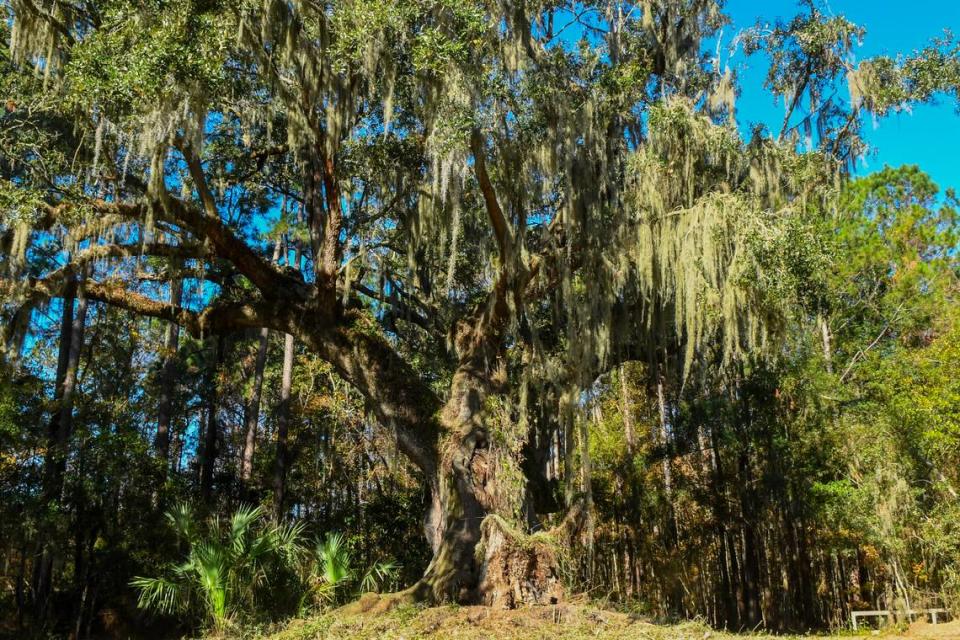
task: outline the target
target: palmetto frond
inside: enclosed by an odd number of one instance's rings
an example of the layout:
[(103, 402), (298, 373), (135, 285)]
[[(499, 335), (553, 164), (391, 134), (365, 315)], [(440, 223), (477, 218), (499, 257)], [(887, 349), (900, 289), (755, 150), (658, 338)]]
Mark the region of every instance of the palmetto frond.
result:
[(338, 532), (327, 534), (326, 538), (317, 542), (315, 550), (319, 577), (325, 582), (335, 588), (350, 579), (352, 575), (351, 558), (349, 551), (346, 547), (343, 535)]
[(398, 564), (392, 561), (383, 561), (376, 563), (367, 569), (360, 583), (360, 590), (363, 592), (378, 591), (385, 585), (394, 579), (399, 568)]
[(302, 544), (305, 528), (303, 523), (298, 521), (278, 524), (272, 528), (272, 534), (275, 539), (275, 544), (277, 551), (281, 553), (288, 561), (294, 561), (299, 559), (302, 555), (304, 550)]
[(201, 526), (188, 505), (179, 505), (167, 514), (167, 518), (180, 537), (190, 546), (188, 555), (181, 563), (167, 565), (163, 576), (156, 578), (136, 578), (131, 584), (140, 591), (139, 606), (167, 614), (186, 614), (201, 609), (210, 626), (222, 631), (233, 617), (243, 617), (265, 598), (273, 595), (270, 590), (286, 583), (299, 590), (298, 607), (302, 612), (307, 601), (332, 605), (357, 592), (381, 589), (395, 578), (398, 567), (394, 562), (379, 562), (362, 571), (355, 570), (353, 557), (345, 535), (335, 531), (317, 540), (312, 553), (303, 544), (305, 526), (302, 522), (270, 523), (261, 507), (243, 506), (225, 520), (214, 518)]
[(195, 545), (193, 554), (196, 577), (205, 601), (208, 607), (208, 611), (216, 626), (220, 627), (227, 616), (229, 569), (228, 562), (229, 556), (221, 545), (215, 542), (206, 542)]
[(131, 584), (140, 591), (139, 606), (166, 614), (187, 613), (200, 605), (213, 627), (222, 630), (231, 617), (250, 611), (272, 575), (285, 575), (299, 581), (298, 566), (305, 553), (302, 543), (303, 525), (298, 523), (279, 525), (265, 522), (263, 509), (256, 507), (242, 507), (225, 522), (213, 518), (206, 525), (204, 533), (198, 525), (189, 506), (179, 505), (166, 515), (171, 525), (190, 546), (189, 554), (182, 563), (169, 565), (161, 578), (136, 578)]
[(130, 584), (139, 590), (138, 606), (155, 610), (161, 613), (170, 614), (181, 612), (189, 608), (189, 596), (188, 589), (179, 582), (161, 578), (135, 577)]
[(231, 516), (229, 539), (235, 553), (241, 553), (248, 542), (248, 534), (253, 524), (260, 519), (263, 514), (262, 508), (258, 506), (254, 507), (247, 505), (243, 505)]
[(187, 503), (179, 503), (166, 513), (166, 518), (179, 538), (184, 541), (191, 541), (196, 538), (197, 530), (197, 525), (194, 513), (192, 507)]

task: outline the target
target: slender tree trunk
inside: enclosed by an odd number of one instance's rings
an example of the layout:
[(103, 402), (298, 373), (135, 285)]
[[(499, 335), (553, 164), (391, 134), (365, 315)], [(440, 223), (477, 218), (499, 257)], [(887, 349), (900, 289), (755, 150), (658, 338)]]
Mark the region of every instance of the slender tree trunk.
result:
[(213, 342), (214, 353), (207, 376), (207, 422), (204, 435), (200, 468), (200, 492), (203, 500), (208, 501), (212, 495), (214, 470), (218, 453), (218, 441), (219, 435), (217, 407), (218, 403), (217, 374), (223, 356), (224, 346), (224, 340), (222, 336), (218, 336)]
[(758, 584), (759, 568), (757, 559), (762, 543), (757, 534), (758, 516), (755, 502), (750, 492), (754, 484), (750, 463), (747, 453), (742, 451), (739, 459), (741, 486), (740, 496), (741, 518), (745, 522), (741, 527), (742, 554), (741, 563), (743, 577), (742, 582), (743, 597), (745, 610), (742, 622), (744, 626), (754, 627), (761, 622), (760, 613)]
[[(172, 409), (174, 390), (176, 383), (175, 376), (177, 351), (179, 343), (179, 325), (175, 323), (169, 323), (166, 328), (164, 343), (164, 358), (160, 374), (160, 392), (158, 404), (158, 426), (154, 444), (158, 458), (164, 462), (164, 469), (166, 472), (171, 437)], [(181, 305), (182, 284), (179, 279), (173, 279), (170, 284), (170, 303), (176, 306)]]
[(24, 618), (27, 606), (26, 581), (28, 547), (25, 545), (19, 549), (19, 556), (18, 571), (15, 586), (15, 600), (17, 608), (17, 628), (22, 631), (24, 627)]
[(83, 345), (83, 337), (88, 303), (84, 292), (82, 279), (78, 289), (76, 313), (72, 324), (71, 339), (68, 364), (63, 386), (63, 394), (60, 410), (61, 414), (59, 427), (58, 444), (60, 460), (59, 475), (59, 483), (62, 489), (63, 475), (65, 466), (67, 443), (72, 431), (73, 409), (73, 401), (76, 388), (80, 357)]
[[(292, 378), (295, 350), (294, 336), (287, 332), (284, 336), (284, 347), (281, 380), (280, 399), (277, 408), (277, 421), (276, 446), (273, 481), (274, 499), (276, 514), (279, 519), (285, 512), (286, 492), (286, 483), (290, 459), (289, 442), (288, 444), (291, 410), (291, 400)], [(293, 261), (291, 265), (289, 255), (290, 247), (284, 246), (284, 260), (295, 270), (299, 271), (301, 259), (301, 245), (296, 242)]]
[(245, 490), (249, 489), (249, 484), (252, 474), (254, 453), (256, 445), (256, 439), (259, 422), (260, 408), (264, 375), (269, 343), (269, 329), (263, 327), (259, 333), (258, 345), (250, 396), (246, 404), (244, 414), (245, 434), (244, 445), (242, 450), (240, 478)]
[[(61, 323), (61, 336), (58, 360), (56, 397), (58, 401), (58, 406), (50, 423), (44, 475), (45, 480), (44, 499), (47, 504), (59, 503), (62, 495), (69, 440), (72, 428), (73, 402), (80, 357), (82, 349), (87, 306), (87, 301), (83, 288), (83, 274), (79, 283), (70, 287), (70, 291), (64, 296)], [(41, 618), (45, 612), (52, 584), (52, 574), (55, 550), (48, 545), (52, 536), (48, 535), (34, 570), (34, 597), (38, 612)]]
[(621, 409), (625, 431), (625, 436), (627, 447), (628, 458), (632, 461), (635, 451), (636, 446), (635, 425), (632, 397), (628, 379), (628, 363), (621, 364), (619, 375), (620, 379), (620, 391)]
[(827, 371), (832, 374), (833, 372), (833, 356), (832, 339), (829, 326), (827, 320), (822, 316), (818, 316), (818, 322), (820, 326), (822, 347), (823, 354)]
[(285, 334), (280, 399), (277, 409), (277, 432), (276, 453), (274, 473), (274, 499), (277, 516), (281, 516), (285, 511), (286, 489), (286, 480), (288, 471), (289, 459), (288, 439), (289, 435), (292, 376), (294, 357), (294, 337), (290, 334)]
[(197, 428), (198, 432), (197, 441), (197, 451), (195, 461), (196, 463), (193, 472), (197, 484), (199, 487), (201, 480), (205, 463), (204, 443), (206, 442), (206, 436), (208, 420), (207, 415), (210, 403), (207, 395), (204, 395), (204, 401), (198, 409), (197, 416)]
[[(260, 330), (252, 385), (249, 398), (245, 406), (244, 415), (245, 437), (242, 452), (240, 477), (244, 492), (249, 492), (249, 483), (252, 475), (254, 454), (256, 446), (257, 431), (259, 426), (260, 409), (265, 368), (267, 359), (270, 330), (264, 326)], [(273, 258), (274, 263), (278, 263), (283, 239), (278, 239), (275, 244)]]
[(592, 479), (592, 468), (589, 447), (589, 428), (586, 420), (580, 419), (579, 437), (581, 452), (580, 470), (581, 474), (581, 489), (585, 504), (586, 517), (587, 576), (589, 583), (593, 582), (595, 566), (595, 537), (593, 517), (593, 499), (591, 477)]
[(664, 450), (664, 455), (661, 463), (664, 479), (664, 487), (666, 498), (672, 509), (672, 473), (669, 436), (667, 414), (667, 409), (664, 388), (663, 375), (658, 375), (657, 386), (657, 393), (659, 416), (659, 442)]
[(574, 469), (575, 436), (574, 413), (574, 401), (570, 391), (564, 390), (561, 395), (561, 429), (563, 433), (564, 456), (563, 477), (565, 492), (564, 498), (565, 504), (568, 508), (572, 505), (575, 496)]
[(74, 309), (76, 301), (76, 287), (74, 283), (64, 295), (62, 304), (60, 338), (57, 371), (55, 381), (55, 406), (57, 410), (53, 413), (48, 428), (48, 448), (45, 461), (45, 499), (50, 500), (55, 499), (56, 469), (56, 460), (57, 446), (60, 440), (60, 421), (62, 414), (60, 410), (65, 393), (65, 385), (71, 350), (72, 331), (74, 319)]

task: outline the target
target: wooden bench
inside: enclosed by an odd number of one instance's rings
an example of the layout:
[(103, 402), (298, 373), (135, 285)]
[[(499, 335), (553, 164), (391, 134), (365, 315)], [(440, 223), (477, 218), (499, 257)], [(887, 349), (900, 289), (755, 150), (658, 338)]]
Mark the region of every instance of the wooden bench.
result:
[(901, 612), (894, 612), (890, 610), (875, 610), (853, 611), (851, 613), (852, 626), (854, 630), (858, 630), (858, 618), (869, 617), (886, 617), (889, 622), (893, 622), (895, 614), (904, 614), (908, 616), (921, 615), (930, 615), (932, 625), (938, 623), (938, 615), (944, 615), (948, 613), (946, 609), (942, 608), (929, 608), (927, 609), (913, 609)]

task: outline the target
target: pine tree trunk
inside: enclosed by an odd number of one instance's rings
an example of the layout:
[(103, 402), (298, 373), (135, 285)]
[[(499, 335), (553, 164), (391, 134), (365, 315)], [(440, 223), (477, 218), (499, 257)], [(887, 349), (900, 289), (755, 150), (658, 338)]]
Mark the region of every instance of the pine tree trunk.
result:
[(260, 411), (263, 382), (269, 342), (269, 329), (263, 327), (260, 331), (252, 385), (249, 398), (244, 410), (245, 436), (241, 462), (241, 471), (240, 476), (244, 489), (249, 489), (248, 485), (252, 475), (253, 462)]
[[(277, 421), (276, 448), (274, 465), (273, 488), (276, 517), (280, 518), (285, 513), (286, 491), (286, 482), (290, 460), (290, 456), (288, 440), (289, 435), (292, 381), (295, 347), (293, 334), (285, 333), (284, 338), (284, 347), (281, 380), (280, 399), (277, 408)], [(299, 271), (301, 259), (301, 250), (300, 243), (295, 243), (293, 263), (290, 262), (290, 248), (285, 245), (283, 251), (284, 259), (294, 270)]]
[(65, 469), (68, 441), (72, 431), (73, 403), (76, 387), (81, 353), (83, 345), (83, 339), (88, 302), (84, 292), (82, 278), (78, 287), (77, 306), (72, 325), (71, 337), (67, 369), (63, 384), (63, 393), (61, 401), (58, 440), (58, 488), (62, 491), (63, 475)]
[(661, 461), (662, 470), (664, 479), (664, 487), (666, 499), (672, 510), (672, 475), (670, 443), (670, 437), (668, 428), (667, 409), (666, 400), (664, 390), (664, 383), (662, 375), (658, 375), (657, 388), (657, 395), (659, 418), (659, 427), (658, 438), (660, 446), (664, 448), (664, 455)]
[(212, 495), (214, 469), (218, 453), (219, 430), (218, 425), (218, 397), (216, 377), (223, 356), (224, 346), (224, 340), (222, 336), (218, 336), (214, 342), (214, 354), (207, 375), (207, 407), (206, 412), (207, 420), (201, 452), (200, 471), (200, 492), (203, 500), (208, 501)]
[(58, 409), (53, 413), (48, 428), (48, 448), (45, 461), (45, 500), (55, 500), (56, 470), (57, 465), (55, 458), (58, 443), (60, 439), (60, 421), (62, 413), (59, 409), (62, 405), (65, 389), (65, 385), (71, 350), (72, 331), (74, 319), (74, 310), (76, 299), (76, 285), (72, 284), (63, 297), (61, 316), (60, 336), (57, 371), (55, 381), (55, 405)]
[(277, 434), (275, 466), (273, 483), (275, 508), (278, 518), (285, 512), (286, 488), (286, 480), (288, 471), (289, 459), (288, 439), (289, 435), (291, 393), (294, 356), (294, 336), (285, 333), (280, 400), (277, 410)]
[[(72, 429), (73, 403), (83, 339), (87, 306), (87, 300), (83, 290), (83, 275), (78, 283), (71, 285), (64, 296), (61, 323), (61, 334), (55, 392), (58, 407), (51, 420), (48, 435), (48, 449), (44, 464), (44, 499), (47, 504), (59, 503), (62, 494), (70, 434)], [(44, 546), (38, 557), (34, 570), (33, 587), (35, 604), (39, 615), (43, 618), (51, 588), (55, 550), (47, 546), (50, 535), (47, 540), (40, 541)]]
[(833, 374), (833, 357), (832, 338), (827, 320), (823, 317), (819, 315), (818, 322), (820, 326), (822, 350), (825, 364), (828, 373)]
[[(164, 358), (160, 374), (160, 392), (158, 402), (158, 425), (154, 445), (158, 458), (164, 462), (164, 470), (166, 470), (170, 443), (170, 432), (172, 420), (172, 407), (174, 388), (176, 384), (175, 373), (180, 328), (178, 324), (171, 322), (166, 327), (164, 343)], [(182, 285), (180, 279), (173, 279), (170, 284), (170, 304), (177, 306), (181, 304)]]
[[(269, 329), (265, 327), (260, 329), (259, 336), (257, 354), (255, 362), (253, 382), (248, 400), (244, 409), (244, 424), (245, 430), (244, 445), (242, 451), (240, 477), (244, 492), (248, 492), (253, 468), (253, 459), (256, 446), (256, 439), (259, 421), (263, 382), (269, 343)], [(278, 264), (282, 245), (282, 239), (278, 239), (274, 244), (273, 262)]]
[(628, 459), (632, 463), (636, 447), (635, 424), (633, 404), (628, 379), (628, 364), (624, 363), (620, 368), (619, 375), (621, 411), (624, 425)]

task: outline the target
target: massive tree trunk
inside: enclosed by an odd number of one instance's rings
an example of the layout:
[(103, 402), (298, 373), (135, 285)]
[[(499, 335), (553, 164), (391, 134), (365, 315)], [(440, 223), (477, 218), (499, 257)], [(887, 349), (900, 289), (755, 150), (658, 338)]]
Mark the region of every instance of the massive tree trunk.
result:
[(473, 602), (480, 599), (479, 587), (481, 570), (475, 551), (481, 537), (481, 526), (485, 517), (497, 509), (494, 501), (495, 481), (487, 429), (483, 421), (482, 410), (487, 391), (486, 383), (467, 367), (462, 367), (453, 377), (449, 398), (441, 415), (445, 440), (436, 479), (433, 484), (434, 496), (428, 526), (434, 529), (427, 532), (434, 550), (434, 556), (424, 577), (416, 587), (417, 596), (435, 601)]
[(491, 383), (472, 366), (461, 366), (453, 377), (449, 397), (441, 413), (443, 440), (441, 457), (433, 487), (434, 495), (427, 534), (434, 550), (433, 558), (422, 579), (405, 594), (416, 600), (432, 602), (454, 602), (512, 608), (522, 605), (556, 603), (563, 597), (557, 550), (568, 533), (566, 527), (549, 533), (531, 537), (511, 524), (517, 514), (512, 507), (523, 502), (526, 486), (514, 478), (498, 477), (498, 472), (508, 465), (502, 457), (510, 454), (498, 449), (487, 422), (486, 408)]
[(423, 577), (409, 592), (416, 598), (436, 602), (480, 603), (509, 608), (524, 605), (556, 602), (563, 596), (555, 544), (550, 535), (529, 536), (510, 525), (525, 511), (524, 502), (530, 497), (522, 474), (503, 473), (507, 468), (519, 472), (521, 461), (510, 459), (511, 453), (502, 441), (498, 443), (493, 430), (505, 427), (497, 420), (513, 420), (509, 415), (490, 415), (491, 396), (496, 394), (506, 372), (502, 349), (503, 315), (497, 316), (495, 306), (492, 316), (481, 315), (472, 327), (462, 323), (457, 329), (457, 350), (460, 355), (460, 363), (452, 378), (449, 395), (440, 415), (442, 441), (428, 531), (434, 550), (434, 556)]

